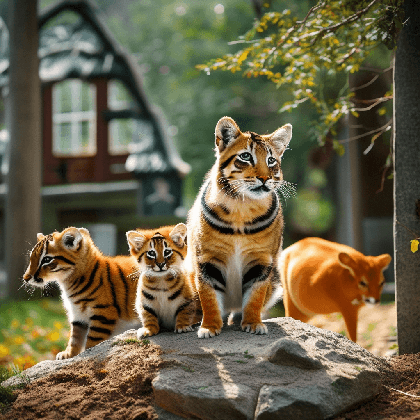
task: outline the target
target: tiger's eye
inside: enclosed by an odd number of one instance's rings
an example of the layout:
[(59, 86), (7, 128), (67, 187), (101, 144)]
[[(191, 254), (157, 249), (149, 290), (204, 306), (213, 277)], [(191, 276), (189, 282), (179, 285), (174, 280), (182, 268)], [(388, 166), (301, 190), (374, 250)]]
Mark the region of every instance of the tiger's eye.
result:
[(46, 264), (50, 263), (53, 259), (53, 258), (49, 256), (45, 256), (42, 260), (41, 264), (43, 265)]
[(270, 166), (274, 166), (277, 162), (278, 161), (274, 158), (270, 156), (267, 161), (268, 165)]
[(244, 152), (239, 155), (239, 158), (244, 161), (250, 161), (252, 156), (251, 155), (249, 152)]
[(148, 250), (147, 255), (148, 257), (153, 259), (156, 258), (156, 252), (153, 250), (149, 251)]

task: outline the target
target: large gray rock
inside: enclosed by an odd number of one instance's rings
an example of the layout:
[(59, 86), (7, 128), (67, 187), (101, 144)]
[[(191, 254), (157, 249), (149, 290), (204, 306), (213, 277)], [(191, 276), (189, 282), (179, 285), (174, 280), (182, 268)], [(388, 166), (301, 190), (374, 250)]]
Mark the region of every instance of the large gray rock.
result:
[[(378, 393), (380, 385), (379, 369), (386, 364), (385, 360), (374, 356), (366, 350), (339, 334), (317, 328), (289, 318), (278, 318), (265, 321), (269, 335), (255, 335), (243, 332), (238, 325), (227, 326), (223, 328), (221, 335), (210, 339), (198, 339), (196, 333), (161, 333), (149, 340), (161, 347), (166, 363), (152, 383), (156, 402), (159, 407), (158, 416), (162, 419), (174, 419), (179, 417), (205, 419), (306, 419), (326, 419), (372, 398)], [(120, 336), (102, 343), (72, 359), (61, 361), (45, 361), (25, 371), (25, 376), (11, 378), (2, 385), (10, 385), (51, 374), (66, 365), (87, 358), (102, 359), (112, 356), (115, 351), (121, 351), (121, 346), (112, 346), (112, 341), (135, 336), (135, 330), (130, 330)]]

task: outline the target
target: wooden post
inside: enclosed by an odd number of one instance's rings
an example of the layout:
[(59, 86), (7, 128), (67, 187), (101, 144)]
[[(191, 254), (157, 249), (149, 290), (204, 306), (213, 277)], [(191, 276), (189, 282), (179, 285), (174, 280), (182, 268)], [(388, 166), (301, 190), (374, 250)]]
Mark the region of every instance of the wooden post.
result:
[(396, 283), (397, 317), (398, 341), (400, 354), (420, 352), (420, 252), (412, 253), (410, 249), (410, 241), (420, 234), (420, 220), (416, 210), (416, 202), (420, 197), (420, 143), (419, 139), (420, 127), (420, 106), (419, 102), (420, 82), (417, 71), (420, 67), (420, 3), (416, 0), (405, 0), (404, 5), (406, 22), (398, 38), (395, 60), (394, 81), (394, 163), (395, 167), (394, 190), (394, 244), (395, 251), (394, 256)]
[(7, 125), (10, 133), (9, 156), (8, 190), (6, 204), (6, 259), (7, 281), (7, 296), (12, 299), (28, 295), (25, 291), (17, 291), (22, 283), (22, 278), (27, 260), (27, 253), (36, 242), (36, 233), (40, 232), (41, 220), (41, 200), (40, 196), (41, 180), (41, 96), (39, 74), (37, 0), (8, 0), (10, 41), (9, 94), (7, 105), (9, 108)]

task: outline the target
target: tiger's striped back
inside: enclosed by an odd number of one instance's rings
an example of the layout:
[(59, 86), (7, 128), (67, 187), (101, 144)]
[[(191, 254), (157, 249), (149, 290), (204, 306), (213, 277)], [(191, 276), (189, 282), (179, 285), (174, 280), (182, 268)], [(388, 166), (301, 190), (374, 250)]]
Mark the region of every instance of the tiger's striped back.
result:
[(167, 226), (154, 230), (139, 230), (126, 232), (131, 253), (137, 262), (140, 274), (137, 291), (136, 308), (142, 321), (143, 327), (138, 330), (138, 338), (157, 334), (162, 326), (180, 332), (192, 331), (192, 325), (200, 321), (201, 315), (198, 295), (195, 289), (192, 276), (188, 276), (184, 268), (184, 261), (187, 251), (185, 240), (186, 234), (186, 226), (182, 223), (175, 226)]
[(93, 242), (87, 229), (71, 227), (59, 232), (55, 232), (49, 235), (38, 234), (38, 241), (31, 252), (29, 265), (23, 277), (24, 281), (31, 285), (42, 287), (55, 280), (60, 286), (63, 301), (71, 326), (71, 336), (66, 350), (57, 354), (57, 360), (72, 357), (83, 351), (124, 330), (139, 323), (136, 311), (134, 307), (137, 283), (136, 269), (130, 256), (119, 256), (113, 257), (103, 255)]

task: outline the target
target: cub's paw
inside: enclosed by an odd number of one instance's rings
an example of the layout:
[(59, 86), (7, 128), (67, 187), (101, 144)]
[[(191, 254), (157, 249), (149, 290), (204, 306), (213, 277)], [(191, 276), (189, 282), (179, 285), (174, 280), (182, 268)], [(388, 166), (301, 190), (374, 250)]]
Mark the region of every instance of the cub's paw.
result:
[(56, 360), (61, 360), (68, 359), (74, 356), (74, 354), (73, 356), (69, 350), (65, 350), (61, 352), (59, 352), (56, 356)]
[(176, 326), (175, 328), (175, 332), (178, 333), (189, 332), (193, 331), (193, 330), (192, 326)]
[(137, 338), (140, 339), (146, 337), (155, 335), (157, 333), (154, 333), (149, 329), (145, 327), (144, 327), (137, 329)]
[(253, 323), (249, 324), (245, 323), (246, 324), (242, 324), (242, 330), (246, 332), (249, 332), (253, 334), (268, 334), (268, 329), (265, 324), (261, 323)]
[(213, 327), (206, 328), (200, 327), (198, 331), (198, 338), (210, 338), (220, 334), (221, 332), (221, 328), (218, 329)]

